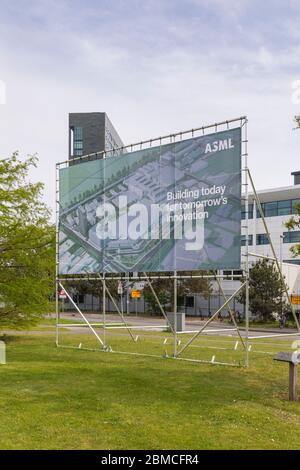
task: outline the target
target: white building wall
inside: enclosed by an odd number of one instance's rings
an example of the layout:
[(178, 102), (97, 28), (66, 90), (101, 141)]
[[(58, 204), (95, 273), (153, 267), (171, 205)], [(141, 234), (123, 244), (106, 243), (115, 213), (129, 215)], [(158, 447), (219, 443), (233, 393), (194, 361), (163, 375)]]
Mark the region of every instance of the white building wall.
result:
[[(293, 245), (289, 243), (283, 243), (281, 237), (285, 231), (287, 233), (287, 229), (284, 224), (289, 220), (291, 216), (275, 216), (273, 217), (267, 217), (266, 219), (267, 225), (271, 238), (276, 254), (279, 260), (292, 260), (293, 258), (290, 249)], [(253, 235), (253, 244), (249, 247), (249, 251), (262, 255), (272, 257), (271, 245), (256, 245), (256, 235), (266, 233), (264, 227), (263, 222), (261, 218), (255, 218), (249, 220), (249, 235)], [(242, 247), (242, 254), (245, 254), (245, 247)], [(242, 234), (245, 234), (245, 230), (246, 229), (242, 228)]]
[[(284, 232), (288, 232), (285, 224), (290, 220), (291, 215), (265, 217), (268, 229), (277, 258), (280, 263), (289, 260), (293, 261), (300, 260), (299, 256), (294, 258), (290, 250), (294, 243), (284, 243), (282, 237)], [(256, 217), (256, 205), (251, 194), (248, 202), (254, 204), (253, 219), (249, 219), (249, 235), (252, 236), (252, 245), (249, 245), (249, 252), (273, 258), (273, 256), (270, 244), (262, 245), (256, 245), (257, 235), (266, 233), (264, 226), (263, 221), (260, 217)], [(257, 192), (261, 203), (268, 202), (300, 198), (300, 185), (290, 187), (267, 190)], [(300, 265), (294, 264), (282, 263), (282, 270), (287, 282), (290, 293), (300, 295)], [(227, 281), (228, 287), (231, 291), (238, 283)], [(245, 220), (242, 220), (242, 226), (241, 233), (246, 234), (245, 224)], [(241, 252), (242, 256), (241, 260), (244, 261), (244, 256), (247, 250), (243, 246)], [(259, 258), (250, 257), (250, 262), (255, 262)]]

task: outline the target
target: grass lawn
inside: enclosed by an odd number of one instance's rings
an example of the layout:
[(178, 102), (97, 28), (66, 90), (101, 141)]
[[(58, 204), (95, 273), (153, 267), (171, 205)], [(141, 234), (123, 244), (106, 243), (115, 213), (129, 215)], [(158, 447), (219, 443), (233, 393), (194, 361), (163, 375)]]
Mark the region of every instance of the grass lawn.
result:
[[(255, 353), (249, 369), (195, 363), (173, 360), (59, 348), (55, 348), (53, 333), (47, 329), (41, 333), (37, 331), (10, 337), (7, 343), (7, 365), (0, 366), (0, 449), (7, 449), (300, 449), (300, 403), (287, 402), (287, 365), (274, 362), (271, 355), (266, 357)], [(89, 347), (98, 347), (91, 335), (70, 333), (61, 339), (67, 344), (80, 344)], [(211, 338), (202, 338), (198, 344), (204, 358), (212, 355)], [(161, 341), (154, 346), (141, 339), (140, 350), (152, 352), (158, 348), (162, 349)], [(114, 347), (127, 348), (128, 339), (121, 336), (114, 338)], [(216, 353), (221, 358), (224, 353), (230, 359), (237, 352), (230, 350)], [(284, 342), (276, 350), (287, 350), (290, 343)], [(275, 349), (262, 343), (258, 348)]]

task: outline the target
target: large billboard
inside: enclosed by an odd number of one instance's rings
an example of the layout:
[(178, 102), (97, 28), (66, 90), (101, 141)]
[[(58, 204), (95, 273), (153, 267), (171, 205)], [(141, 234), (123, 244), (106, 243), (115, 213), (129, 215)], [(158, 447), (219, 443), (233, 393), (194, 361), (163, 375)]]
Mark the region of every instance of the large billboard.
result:
[(111, 157), (71, 165), (59, 170), (59, 274), (108, 273), (155, 271), (185, 271), (223, 269), (240, 268), (241, 192), (241, 128), (229, 130)]

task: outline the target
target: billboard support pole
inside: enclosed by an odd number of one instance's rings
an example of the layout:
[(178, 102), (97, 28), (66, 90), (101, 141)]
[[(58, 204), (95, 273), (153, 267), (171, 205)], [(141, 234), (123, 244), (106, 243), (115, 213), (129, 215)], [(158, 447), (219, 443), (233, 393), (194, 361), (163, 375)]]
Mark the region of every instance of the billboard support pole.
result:
[[(102, 273), (103, 278), (102, 285), (102, 298), (103, 304), (102, 308), (103, 312), (103, 335), (104, 341), (105, 343), (106, 333), (106, 287), (105, 272)], [(104, 151), (103, 155), (103, 159), (107, 158), (106, 157), (106, 153)], [(104, 203), (105, 201), (105, 191), (104, 193)], [(105, 168), (104, 166), (104, 170), (105, 172)]]
[(244, 174), (245, 196), (245, 247), (246, 251), (245, 270), (244, 269), (246, 282), (245, 287), (245, 334), (246, 338), (245, 359), (245, 367), (249, 367), (249, 203), (248, 180), (248, 147), (247, 124), (247, 118), (245, 121), (245, 127), (243, 143), (244, 143)]
[(103, 347), (103, 348), (105, 351), (108, 347), (103, 341), (97, 333), (93, 327), (82, 312), (81, 311), (70, 295), (61, 283), (59, 281), (59, 286), (64, 290), (69, 300), (73, 305), (77, 311), (81, 316), (85, 322), (91, 330), (97, 339)]
[[(246, 348), (246, 346), (244, 340), (241, 335), (239, 328), (236, 322), (236, 320), (234, 316), (234, 313), (231, 308), (229, 303), (228, 308), (228, 312), (233, 323), (236, 329), (236, 331), (245, 350)], [(221, 282), (219, 278), (219, 277), (215, 276), (217, 277), (215, 278), (223, 297), (224, 301), (227, 301), (227, 297), (225, 293)]]
[(174, 336), (174, 329), (169, 320), (166, 314), (158, 297), (154, 289), (150, 279), (146, 272), (144, 272), (144, 276), (145, 276), (148, 282), (148, 284), (155, 299), (169, 327), (173, 334)]
[(174, 271), (174, 357), (178, 356), (177, 355), (177, 271)]
[(59, 320), (59, 283), (58, 279), (59, 275), (59, 168), (57, 164), (56, 166), (56, 221), (55, 225), (56, 233), (56, 268), (55, 266), (56, 271), (55, 294), (56, 316), (56, 347), (59, 343), (59, 326), (58, 328)]
[[(222, 364), (216, 361), (214, 355), (211, 361), (207, 361), (179, 357), (182, 353), (205, 329), (216, 317), (245, 286), (248, 286), (248, 278), (227, 300), (224, 296), (225, 303), (218, 310), (188, 342), (179, 350), (177, 327), (178, 320), (177, 315), (178, 304), (177, 300), (178, 288), (178, 280), (192, 278), (209, 278), (222, 279), (227, 277), (223, 275), (217, 276), (217, 272), (212, 276), (208, 275), (198, 276), (178, 276), (176, 269), (171, 276), (148, 276), (144, 273), (145, 277), (165, 319), (169, 325), (174, 338), (174, 348), (172, 358), (187, 361)], [(133, 341), (137, 340), (132, 333), (130, 328), (127, 324), (125, 319), (109, 289), (107, 281), (111, 280), (124, 279), (124, 277), (112, 276), (107, 276), (103, 273), (96, 273), (94, 278), (89, 277), (88, 273), (84, 273), (89, 280), (101, 280), (103, 287), (103, 321), (104, 331), (103, 335), (104, 341), (99, 337), (86, 318), (76, 305), (75, 306), (87, 324), (98, 338), (103, 347), (101, 351), (119, 352), (117, 351), (111, 351), (110, 347), (106, 345), (105, 338), (105, 331), (108, 327), (106, 316), (106, 291), (116, 310), (122, 319), (123, 324), (122, 328), (126, 328)], [(229, 123), (233, 123), (240, 122), (240, 128), (247, 127), (247, 117), (242, 117), (192, 129), (185, 131), (130, 145), (121, 149), (130, 148), (132, 152), (138, 145), (142, 150), (145, 143), (151, 147), (152, 142), (160, 142), (165, 139), (169, 139), (171, 144), (179, 137), (182, 141), (182, 136), (190, 134), (194, 138), (194, 133), (202, 131), (204, 136), (206, 129), (215, 129), (216, 133), (220, 126), (226, 126), (229, 130)], [(158, 279), (163, 278), (173, 279), (174, 309), (174, 325), (172, 325), (165, 312), (156, 294), (153, 286), (150, 280)], [(60, 279), (59, 258), (59, 231), (60, 225), (59, 184), (56, 191), (57, 203), (56, 217), (57, 215), (56, 232), (56, 306), (56, 316), (57, 346), (58, 344), (58, 335), (59, 321), (59, 287), (63, 281), (69, 279), (66, 277)], [(89, 159), (92, 155), (87, 155), (72, 159), (72, 163), (79, 162), (84, 162), (84, 159)], [(109, 156), (110, 152), (103, 151), (93, 155), (97, 159), (98, 158)], [(63, 165), (70, 165), (70, 160), (57, 164), (57, 171)], [(137, 352), (121, 352), (119, 353), (139, 355)], [(69, 280), (80, 280), (85, 278), (77, 276)], [(246, 326), (248, 319), (248, 307), (246, 307)], [(247, 179), (247, 159), (245, 159), (246, 173), (245, 175)], [(234, 315), (230, 315), (236, 327)], [(70, 301), (74, 304), (73, 299), (67, 294)], [(248, 343), (248, 329), (245, 336)], [(231, 277), (241, 279), (242, 276), (233, 276)], [(58, 185), (59, 174), (58, 173), (56, 181)], [(136, 276), (131, 277), (141, 279), (143, 277)], [(237, 326), (236, 330), (242, 340)], [(236, 365), (238, 364), (221, 363), (229, 365)], [(247, 140), (242, 140), (246, 145), (247, 147)], [(141, 354), (151, 357), (151, 354)], [(248, 224), (248, 213), (247, 215), (247, 226)], [(129, 281), (129, 276), (127, 273), (127, 278)], [(243, 157), (246, 154), (242, 152)], [(248, 346), (246, 352), (248, 355)]]
[(135, 342), (137, 341), (138, 337), (137, 335), (135, 338), (131, 331), (128, 327), (123, 314), (120, 310), (115, 300), (107, 286), (103, 277), (102, 278), (100, 274), (98, 274), (100, 280), (101, 280), (103, 287), (103, 288), (108, 294), (117, 312), (121, 318), (123, 323), (131, 337), (131, 339)]
[(245, 286), (246, 282), (245, 282), (241, 284), (241, 285), (224, 303), (206, 322), (200, 330), (196, 332), (192, 338), (178, 351), (176, 357), (177, 357), (183, 353), (191, 344), (205, 329), (218, 315), (222, 310), (223, 308), (227, 307), (227, 306), (230, 302)]
[(103, 320), (103, 336), (104, 342), (105, 344), (106, 338), (106, 288), (105, 273), (103, 273), (102, 298), (103, 306), (102, 304)]

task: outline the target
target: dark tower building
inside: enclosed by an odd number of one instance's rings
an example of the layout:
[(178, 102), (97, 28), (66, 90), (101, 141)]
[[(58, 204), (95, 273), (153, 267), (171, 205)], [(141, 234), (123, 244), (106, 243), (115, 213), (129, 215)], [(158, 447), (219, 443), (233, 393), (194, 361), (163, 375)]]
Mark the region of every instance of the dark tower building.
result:
[(294, 176), (294, 185), (299, 185), (300, 183), (300, 171), (294, 171), (296, 172), (293, 172), (290, 174)]
[(90, 113), (69, 113), (69, 159), (71, 159), (85, 155), (92, 154), (99, 152), (113, 150), (124, 146), (122, 141), (105, 112), (92, 112)]

